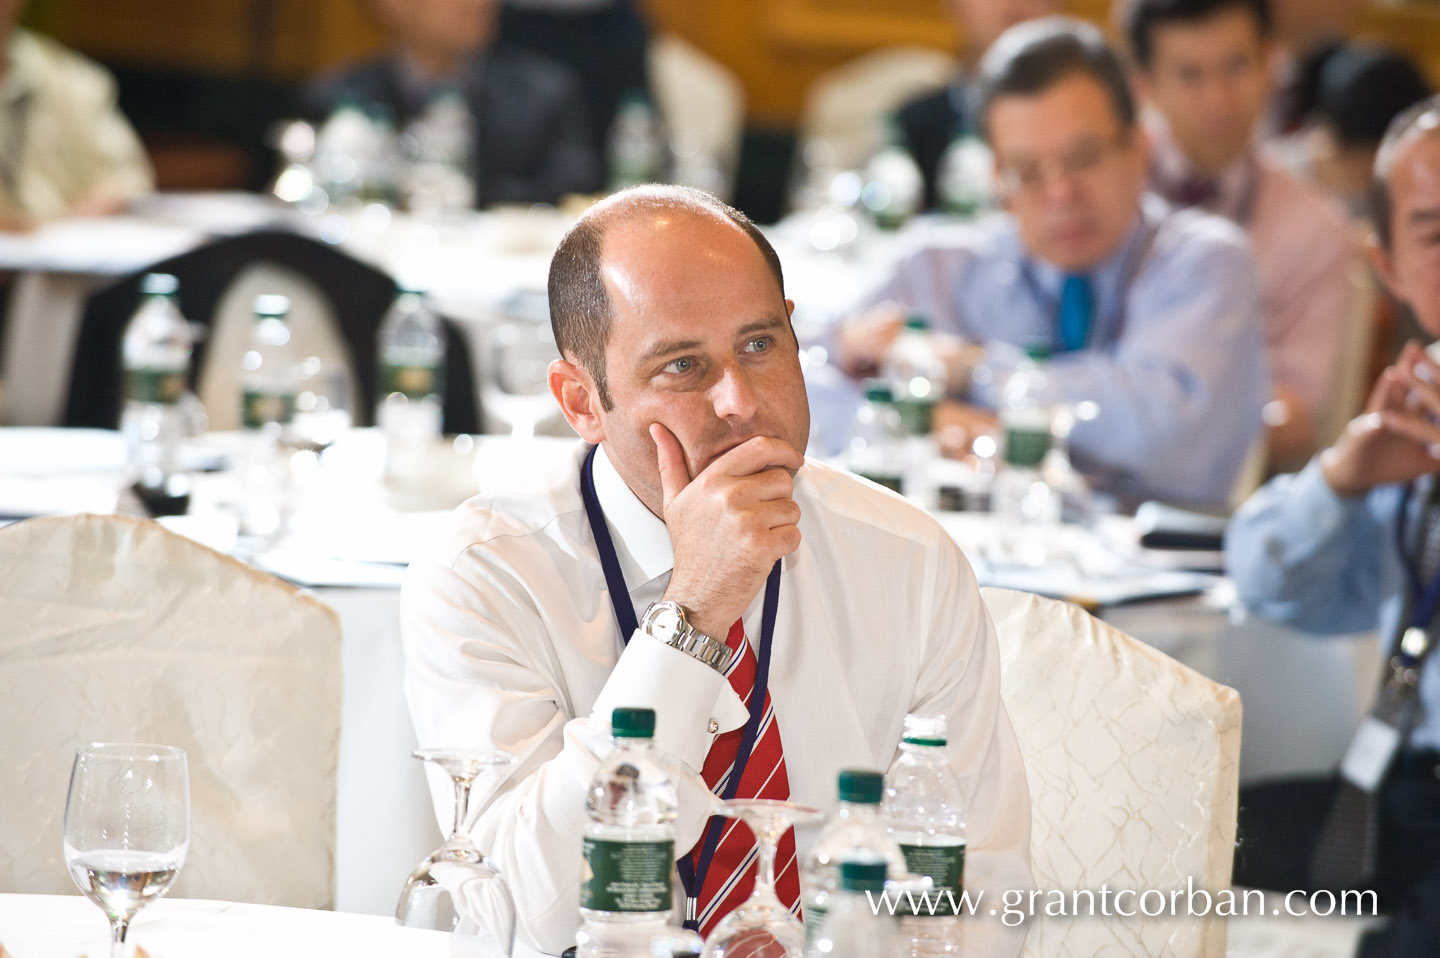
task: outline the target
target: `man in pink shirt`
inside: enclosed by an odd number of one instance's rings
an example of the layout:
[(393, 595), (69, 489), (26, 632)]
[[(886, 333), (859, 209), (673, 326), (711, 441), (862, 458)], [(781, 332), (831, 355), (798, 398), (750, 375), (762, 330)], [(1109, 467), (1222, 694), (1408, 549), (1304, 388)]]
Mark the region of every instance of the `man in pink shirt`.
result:
[(1360, 253), (1340, 210), (1317, 189), (1295, 177), (1256, 149), (1256, 131), (1266, 109), (1271, 82), (1268, 66), (1272, 51), (1270, 12), (1265, 0), (1134, 0), (1125, 23), (1136, 65), (1136, 87), (1151, 110), (1146, 124), (1152, 140), (1151, 186), (1176, 204), (1199, 207), (1231, 219), (1247, 229), (1254, 247), (1260, 280), (1273, 399), (1266, 409), (1270, 468), (1295, 468), (1331, 437), (1322, 434), (1338, 376)]

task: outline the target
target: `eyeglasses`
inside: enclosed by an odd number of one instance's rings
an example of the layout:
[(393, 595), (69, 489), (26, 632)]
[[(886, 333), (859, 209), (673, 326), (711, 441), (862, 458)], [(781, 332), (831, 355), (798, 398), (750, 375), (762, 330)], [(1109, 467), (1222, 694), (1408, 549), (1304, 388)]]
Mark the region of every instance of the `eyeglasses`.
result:
[(1131, 136), (1123, 134), (1108, 140), (1086, 139), (1058, 156), (1049, 158), (1029, 159), (1016, 163), (1001, 165), (998, 170), (998, 182), (1001, 192), (1007, 195), (1023, 194), (1032, 196), (1041, 192), (1051, 176), (1072, 180), (1086, 178), (1099, 170), (1111, 155), (1130, 145)]

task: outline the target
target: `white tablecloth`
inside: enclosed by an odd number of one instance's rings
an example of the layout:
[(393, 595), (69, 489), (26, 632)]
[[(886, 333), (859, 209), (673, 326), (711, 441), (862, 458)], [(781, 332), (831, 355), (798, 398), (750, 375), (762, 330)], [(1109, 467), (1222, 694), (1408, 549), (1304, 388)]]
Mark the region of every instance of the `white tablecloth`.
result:
[[(319, 958), (324, 955), (351, 958), (450, 958), (449, 937), (442, 933), (397, 928), (389, 918), (270, 906), (167, 898), (150, 904), (141, 911), (130, 927), (128, 941), (157, 958)], [(0, 942), (7, 958), (70, 958), (79, 954), (100, 958), (109, 954), (108, 923), (98, 907), (83, 897), (0, 894)], [(539, 953), (517, 944), (514, 958), (538, 958)]]

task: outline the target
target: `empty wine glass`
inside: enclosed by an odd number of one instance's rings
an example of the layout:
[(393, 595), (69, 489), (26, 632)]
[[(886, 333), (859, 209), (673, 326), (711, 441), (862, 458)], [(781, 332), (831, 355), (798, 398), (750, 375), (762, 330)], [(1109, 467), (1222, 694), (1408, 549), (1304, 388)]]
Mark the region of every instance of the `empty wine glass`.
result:
[(516, 319), (497, 326), (487, 335), (488, 366), (482, 387), (482, 403), (488, 416), (509, 427), (511, 436), (527, 439), (534, 435), (538, 425), (559, 414), (559, 409), (549, 389), (548, 370), (550, 362), (560, 356), (549, 323)]
[(506, 766), (514, 762), (514, 756), (504, 752), (447, 748), (416, 750), (413, 755), (443, 770), (453, 782), (455, 801), (453, 825), (445, 844), (424, 859), (406, 880), (396, 910), (396, 923), (401, 926), (451, 932), (456, 938), (456, 950), (475, 958), (509, 958), (513, 945), (516, 918), (513, 899), (505, 878), (486, 858), (465, 830), (469, 815), (469, 800), (474, 782), (487, 769)]
[(79, 889), (103, 910), (111, 925), (111, 958), (123, 958), (129, 923), (142, 906), (166, 893), (185, 860), (189, 840), (190, 812), (188, 769), (184, 750), (162, 745), (96, 743), (76, 749), (65, 810), (63, 845), (65, 863)]
[(775, 857), (780, 840), (793, 826), (815, 822), (820, 816), (819, 809), (790, 802), (761, 799), (740, 799), (723, 802), (717, 813), (741, 820), (754, 833), (757, 843), (757, 871), (752, 895), (728, 915), (715, 927), (705, 945), (703, 958), (804, 958), (804, 930), (802, 924), (779, 899), (775, 891)]
[(309, 356), (297, 364), (295, 409), (293, 416), (285, 431), (283, 441), (286, 446), (294, 450), (319, 454), (335, 442), (351, 425), (353, 400), (350, 374), (345, 362)]

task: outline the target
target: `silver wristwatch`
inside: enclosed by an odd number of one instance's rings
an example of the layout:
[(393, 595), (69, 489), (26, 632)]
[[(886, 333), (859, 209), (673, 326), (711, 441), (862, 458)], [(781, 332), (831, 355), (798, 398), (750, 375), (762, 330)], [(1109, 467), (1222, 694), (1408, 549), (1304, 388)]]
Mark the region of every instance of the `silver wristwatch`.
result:
[(723, 673), (731, 660), (733, 652), (727, 644), (695, 630), (689, 623), (686, 610), (674, 601), (662, 601), (650, 604), (638, 625), (641, 631)]

